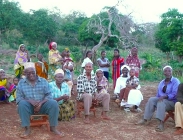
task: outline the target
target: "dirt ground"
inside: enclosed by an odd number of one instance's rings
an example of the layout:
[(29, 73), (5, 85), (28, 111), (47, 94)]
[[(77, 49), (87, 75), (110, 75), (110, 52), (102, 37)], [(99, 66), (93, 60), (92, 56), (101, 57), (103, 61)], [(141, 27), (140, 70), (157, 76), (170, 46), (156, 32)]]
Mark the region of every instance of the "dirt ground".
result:
[[(143, 113), (126, 112), (120, 109), (115, 103), (111, 101), (110, 104), (110, 110), (109, 115), (112, 120), (108, 121), (100, 119), (101, 107), (97, 108), (97, 112), (96, 119), (91, 112), (90, 118), (91, 120), (91, 124), (84, 124), (82, 119), (83, 113), (80, 119), (77, 115), (76, 119), (69, 122), (59, 122), (58, 130), (65, 133), (65, 138), (59, 138), (50, 132), (48, 132), (45, 126), (39, 127), (31, 127), (31, 136), (27, 139), (32, 140), (61, 140), (59, 139), (66, 140), (183, 140), (183, 135), (179, 136), (174, 136), (173, 133), (175, 131), (174, 122), (170, 117), (165, 124), (165, 128), (164, 132), (156, 132), (154, 128), (156, 127), (157, 123), (156, 119), (152, 119), (151, 123), (147, 126), (138, 126), (134, 124), (141, 119)], [(0, 103), (0, 140), (20, 140), (19, 136), (24, 130), (20, 125), (20, 120), (16, 110), (16, 104), (14, 103), (10, 104), (6, 104)], [(141, 90), (144, 97), (140, 107), (143, 111), (148, 98), (155, 95), (157, 86), (157, 84), (152, 83), (147, 86), (142, 86)]]

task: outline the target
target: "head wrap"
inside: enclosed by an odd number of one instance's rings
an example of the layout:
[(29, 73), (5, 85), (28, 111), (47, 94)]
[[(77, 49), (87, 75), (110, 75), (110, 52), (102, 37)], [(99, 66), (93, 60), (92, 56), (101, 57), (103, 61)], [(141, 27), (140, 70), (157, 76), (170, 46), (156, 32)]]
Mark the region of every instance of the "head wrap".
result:
[(59, 74), (59, 73), (64, 75), (64, 71), (61, 69), (57, 69), (54, 74), (54, 75)]
[(124, 68), (128, 68), (126, 69), (130, 70), (130, 67), (126, 65), (123, 65), (121, 68), (121, 72)]
[(27, 62), (22, 65), (24, 65), (24, 69), (30, 68), (34, 68), (35, 70), (35, 63), (31, 62)]
[(172, 71), (172, 67), (168, 65), (164, 67), (163, 70), (163, 72), (166, 68), (170, 68)]
[(51, 42), (49, 45), (49, 49), (51, 50), (53, 45), (57, 45), (57, 43), (55, 42)]
[(69, 48), (67, 48), (63, 49), (67, 52), (70, 51)]
[(0, 71), (4, 71), (4, 69), (0, 69)]

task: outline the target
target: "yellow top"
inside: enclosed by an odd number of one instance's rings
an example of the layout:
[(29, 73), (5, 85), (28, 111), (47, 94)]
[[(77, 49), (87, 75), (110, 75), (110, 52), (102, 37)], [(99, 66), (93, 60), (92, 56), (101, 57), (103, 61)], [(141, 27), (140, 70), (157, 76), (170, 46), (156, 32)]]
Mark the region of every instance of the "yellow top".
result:
[(53, 50), (52, 48), (49, 52), (49, 64), (57, 64), (57, 63), (61, 57), (58, 50)]
[(0, 79), (0, 86), (6, 86), (7, 82), (7, 80), (5, 79), (1, 81)]

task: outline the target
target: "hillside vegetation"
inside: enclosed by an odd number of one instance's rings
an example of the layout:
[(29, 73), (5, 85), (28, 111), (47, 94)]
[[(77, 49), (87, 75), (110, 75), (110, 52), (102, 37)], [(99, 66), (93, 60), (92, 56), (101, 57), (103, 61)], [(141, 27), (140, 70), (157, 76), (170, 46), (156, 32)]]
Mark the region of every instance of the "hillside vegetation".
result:
[[(180, 64), (170, 58), (171, 59), (167, 59), (167, 55), (154, 47), (139, 47), (139, 57), (141, 61), (142, 65), (142, 69), (140, 75), (140, 79), (142, 83), (146, 81), (155, 82), (159, 81), (164, 78), (162, 68), (166, 65), (170, 65), (172, 66), (174, 70), (173, 72), (174, 76), (178, 77), (182, 82), (183, 79), (181, 75), (183, 75), (182, 74), (179, 69), (180, 68), (177, 64), (181, 65)], [(0, 60), (1, 58), (0, 64), (0, 68), (2, 68), (6, 70), (7, 74), (12, 75), (14, 74), (13, 66), (15, 55), (17, 50), (13, 49), (12, 49), (7, 45), (6, 44), (2, 47), (0, 47)], [(71, 51), (72, 56), (75, 62), (75, 77), (77, 77), (80, 73), (81, 69), (81, 65), (83, 58), (84, 58), (82, 53), (83, 49), (82, 45), (81, 47), (71, 46), (73, 47), (68, 47)], [(110, 61), (111, 62), (113, 58), (113, 49), (109, 47), (102, 46), (97, 52), (95, 58), (101, 57), (100, 56), (100, 51), (105, 49), (107, 53), (107, 57)], [(48, 62), (48, 51), (49, 51), (47, 46), (41, 46), (38, 48), (43, 55), (44, 55), (44, 59)], [(28, 46), (26, 47), (30, 54), (31, 55), (36, 54), (37, 50), (37, 48), (32, 46)], [(128, 56), (130, 50), (128, 49), (120, 49), (120, 55), (125, 58)], [(63, 51), (66, 46), (58, 46), (58, 49), (60, 52)], [(34, 62), (38, 60), (34, 57), (33, 56), (31, 60)], [(98, 67), (97, 64), (94, 64), (94, 67), (95, 71)], [(111, 75), (111, 70), (110, 72), (110, 77)], [(110, 78), (110, 83), (111, 81), (111, 76)], [(18, 50), (18, 45), (17, 48)]]

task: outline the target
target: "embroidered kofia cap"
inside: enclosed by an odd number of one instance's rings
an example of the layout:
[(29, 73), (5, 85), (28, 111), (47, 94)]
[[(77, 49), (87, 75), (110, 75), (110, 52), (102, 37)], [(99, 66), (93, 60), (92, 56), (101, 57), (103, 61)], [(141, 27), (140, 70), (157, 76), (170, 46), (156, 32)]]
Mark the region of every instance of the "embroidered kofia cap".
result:
[(57, 69), (54, 74), (55, 75), (60, 73), (64, 75), (64, 71), (61, 69)]
[(24, 63), (24, 69), (30, 68), (34, 68), (35, 70), (35, 64), (32, 62), (28, 62)]

